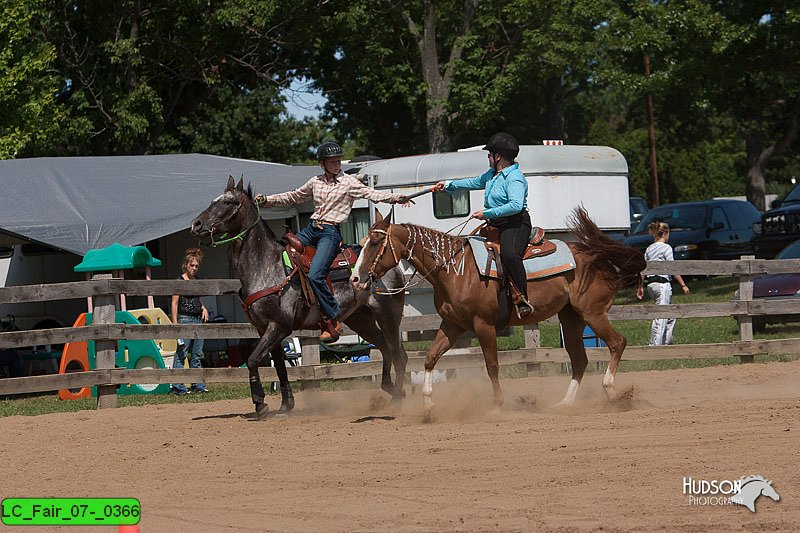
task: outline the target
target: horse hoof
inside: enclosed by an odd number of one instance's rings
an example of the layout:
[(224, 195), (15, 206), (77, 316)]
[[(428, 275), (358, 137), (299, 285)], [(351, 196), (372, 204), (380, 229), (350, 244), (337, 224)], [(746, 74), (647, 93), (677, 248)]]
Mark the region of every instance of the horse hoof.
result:
[(397, 407), (401, 406), (405, 395), (401, 395), (397, 396), (393, 396), (390, 401), (390, 406), (393, 407)]
[(266, 403), (262, 404), (257, 404), (255, 407), (255, 411), (253, 412), (241, 415), (242, 418), (256, 420), (263, 420), (268, 417), (269, 409)]
[(551, 409), (558, 410), (565, 410), (569, 409), (573, 406), (573, 402), (565, 400), (562, 400), (556, 404), (551, 407)]
[(294, 399), (292, 398), (287, 401), (282, 402), (280, 407), (278, 411), (278, 413), (283, 414), (287, 414), (294, 409), (295, 405)]
[(425, 423), (429, 423), (433, 421), (434, 408), (436, 408), (432, 402), (426, 401), (426, 403), (423, 416), (423, 420)]
[(256, 419), (261, 420), (266, 420), (269, 416), (269, 410), (268, 405), (265, 403), (256, 406), (255, 415), (256, 413)]

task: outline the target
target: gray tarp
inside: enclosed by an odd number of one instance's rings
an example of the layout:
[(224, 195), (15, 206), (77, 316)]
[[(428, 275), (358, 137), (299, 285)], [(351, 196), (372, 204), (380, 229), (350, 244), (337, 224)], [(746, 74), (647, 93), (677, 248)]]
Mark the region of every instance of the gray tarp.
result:
[[(53, 247), (83, 255), (90, 249), (106, 247), (116, 242), (129, 246), (144, 243), (188, 228), (192, 219), (210, 204), (224, 190), (229, 173), (237, 179), (243, 176), (245, 184), (252, 183), (255, 193), (271, 194), (293, 189), (320, 171), (319, 167), (300, 167), (198, 154), (181, 155), (38, 158), (0, 161), (0, 232), (49, 245)], [(284, 218), (295, 214), (294, 208), (262, 211), (262, 218)]]

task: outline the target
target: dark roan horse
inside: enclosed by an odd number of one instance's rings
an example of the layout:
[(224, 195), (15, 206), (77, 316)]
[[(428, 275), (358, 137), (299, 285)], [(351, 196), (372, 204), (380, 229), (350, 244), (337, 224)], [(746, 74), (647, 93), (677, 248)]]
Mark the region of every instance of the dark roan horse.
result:
[[(251, 394), (258, 418), (264, 418), (268, 412), (258, 368), (271, 354), (279, 378), (282, 400), (279, 412), (286, 413), (294, 407), (294, 400), (288, 380), (282, 342), (293, 330), (316, 329), (321, 321), (318, 306), (310, 306), (304, 295), (297, 273), (288, 281), (282, 258), (285, 247), (261, 218), (249, 185), (245, 191), (241, 178), (237, 184), (230, 176), (224, 193), (212, 201), (209, 207), (191, 222), (191, 230), (205, 245), (230, 241), (229, 257), (242, 283), (240, 295), (243, 301), (252, 294), (267, 289), (276, 289), (271, 294), (257, 299), (248, 310), (248, 317), (261, 337), (247, 361)], [(380, 294), (356, 290), (347, 279), (333, 283), (333, 291), (341, 309), (340, 319), (365, 340), (380, 350), (383, 357), (382, 388), (392, 396), (393, 401), (402, 399), (407, 355), (402, 345), (399, 328), (404, 306), (403, 275), (397, 268), (388, 268), (380, 278), (387, 290)], [(391, 378), (391, 367), (395, 370), (395, 383)]]
[[(498, 281), (480, 276), (474, 260), (471, 247), (463, 239), (411, 224), (391, 224), (388, 219), (381, 219), (372, 226), (351, 278), (357, 289), (366, 289), (372, 281), (397, 265), (400, 259), (406, 259), (433, 287), (434, 305), (442, 320), (434, 341), (426, 356), (422, 391), (425, 417), (431, 419), (434, 405), (432, 399), (432, 372), (439, 359), (465, 331), (473, 331), (478, 338), (493, 387), (495, 409), (504, 403), (500, 385), (495, 323), (498, 312)], [(513, 315), (511, 325), (539, 322), (557, 314), (563, 329), (564, 342), (572, 364), (572, 377), (565, 396), (559, 405), (572, 406), (588, 362), (583, 342), (583, 329), (588, 324), (610, 349), (610, 362), (602, 383), (609, 397), (615, 399), (619, 396), (614, 389), (616, 371), (627, 341), (609, 322), (608, 311), (619, 288), (629, 285), (641, 286), (641, 272), (647, 267), (642, 252), (615, 241), (600, 231), (583, 209), (577, 208), (570, 220), (571, 232), (577, 240), (568, 244), (576, 262), (574, 270), (528, 282), (528, 294), (535, 311), (523, 321)]]

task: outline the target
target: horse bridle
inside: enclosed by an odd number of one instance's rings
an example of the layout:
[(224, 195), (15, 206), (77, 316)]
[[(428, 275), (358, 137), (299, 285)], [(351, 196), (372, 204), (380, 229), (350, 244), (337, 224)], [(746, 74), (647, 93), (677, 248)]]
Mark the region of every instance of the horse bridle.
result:
[[(257, 211), (257, 215), (253, 223), (247, 227), (234, 237), (228, 238), (224, 238), (227, 234), (227, 232), (223, 233), (222, 240), (214, 241), (213, 234), (213, 225), (210, 233), (211, 239), (209, 246), (215, 247), (232, 242), (236, 240), (243, 240), (244, 236), (251, 229), (261, 221), (260, 212), (260, 207), (258, 203), (254, 202)], [(238, 206), (229, 214), (219, 222), (226, 222), (235, 216), (241, 208), (244, 201), (240, 201)]]
[(391, 234), (392, 225), (390, 224), (387, 230), (376, 229), (372, 229), (368, 232), (381, 234), (384, 236), (382, 241), (380, 250), (373, 261), (368, 273), (369, 276), (372, 280), (377, 278), (375, 271), (377, 265), (384, 255), (387, 243), (392, 253), (392, 256), (395, 262), (396, 267), (400, 261), (396, 252)]

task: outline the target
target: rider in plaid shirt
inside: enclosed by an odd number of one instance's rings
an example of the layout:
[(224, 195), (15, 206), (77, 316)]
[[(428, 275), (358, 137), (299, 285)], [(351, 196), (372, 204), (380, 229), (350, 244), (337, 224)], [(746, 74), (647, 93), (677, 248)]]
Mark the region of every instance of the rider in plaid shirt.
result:
[(318, 149), (317, 156), (324, 173), (313, 177), (296, 190), (268, 196), (256, 195), (256, 202), (266, 207), (270, 207), (301, 203), (313, 198), (315, 210), (311, 217), (311, 223), (296, 235), (305, 246), (313, 246), (317, 249), (309, 270), (309, 280), (317, 297), (326, 325), (320, 340), (331, 342), (338, 340), (342, 325), (338, 322), (339, 307), (328, 286), (326, 280), (332, 262), (339, 250), (341, 239), (339, 225), (346, 220), (356, 199), (365, 198), (375, 202), (399, 203), (406, 204), (409, 200), (406, 195), (378, 191), (362, 184), (356, 177), (341, 172), (342, 149), (336, 142), (323, 143)]

